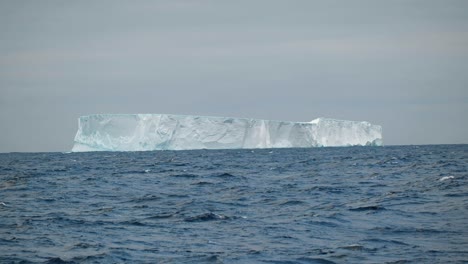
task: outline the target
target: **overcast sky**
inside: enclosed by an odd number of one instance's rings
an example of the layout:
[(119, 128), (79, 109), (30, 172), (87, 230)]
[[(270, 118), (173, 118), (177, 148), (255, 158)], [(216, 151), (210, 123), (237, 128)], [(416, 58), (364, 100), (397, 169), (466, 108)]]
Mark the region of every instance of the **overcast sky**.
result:
[(96, 113), (162, 113), (246, 117), (298, 121), (309, 121), (318, 117), (368, 121), (383, 126), (385, 145), (416, 144), (468, 143), (468, 1), (432, 0), (305, 1), (201, 1), (197, 0), (137, 1), (0, 1), (0, 152), (21, 151), (69, 151), (72, 147), (79, 116)]

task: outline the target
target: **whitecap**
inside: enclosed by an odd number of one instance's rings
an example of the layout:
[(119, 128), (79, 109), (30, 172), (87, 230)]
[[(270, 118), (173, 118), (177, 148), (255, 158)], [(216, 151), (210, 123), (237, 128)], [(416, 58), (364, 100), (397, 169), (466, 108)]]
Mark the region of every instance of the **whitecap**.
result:
[(452, 176), (445, 176), (441, 178), (440, 177), (439, 181), (443, 181), (451, 179), (454, 179), (456, 177)]

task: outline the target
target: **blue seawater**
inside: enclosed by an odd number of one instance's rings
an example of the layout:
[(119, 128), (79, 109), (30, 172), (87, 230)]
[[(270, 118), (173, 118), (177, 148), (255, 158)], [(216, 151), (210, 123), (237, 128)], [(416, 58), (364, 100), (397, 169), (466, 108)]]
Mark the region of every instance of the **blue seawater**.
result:
[(351, 147), (296, 149), (160, 151), (146, 152), (34, 153), (0, 153), (0, 263), (468, 263), (468, 145), (435, 145), (427, 146)]

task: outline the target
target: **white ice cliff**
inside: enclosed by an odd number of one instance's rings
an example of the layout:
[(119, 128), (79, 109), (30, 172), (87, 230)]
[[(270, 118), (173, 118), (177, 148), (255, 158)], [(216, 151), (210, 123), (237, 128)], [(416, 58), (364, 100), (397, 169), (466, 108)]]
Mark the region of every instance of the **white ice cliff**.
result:
[(79, 125), (72, 152), (87, 151), (138, 151), (161, 150), (214, 149), (269, 148), (284, 148), (330, 146), (382, 145), (382, 128), (378, 125), (373, 125), (365, 121), (361, 122), (319, 118), (309, 122), (294, 122), (238, 118), (159, 114), (97, 114), (79, 117)]

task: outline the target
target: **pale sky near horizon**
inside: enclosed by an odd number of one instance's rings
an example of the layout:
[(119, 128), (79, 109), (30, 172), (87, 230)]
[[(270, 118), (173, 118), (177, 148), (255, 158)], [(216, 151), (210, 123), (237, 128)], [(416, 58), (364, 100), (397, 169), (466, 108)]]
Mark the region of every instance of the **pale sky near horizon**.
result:
[(69, 151), (72, 147), (79, 116), (96, 113), (159, 113), (225, 116), (297, 121), (309, 121), (318, 117), (326, 117), (350, 120), (363, 120), (382, 125), (385, 145), (418, 144), (445, 144), (468, 143), (468, 1), (400, 0), (312, 1), (201, 1), (197, 0), (125, 1), (8, 1), (0, 0), (0, 152), (23, 151)]

